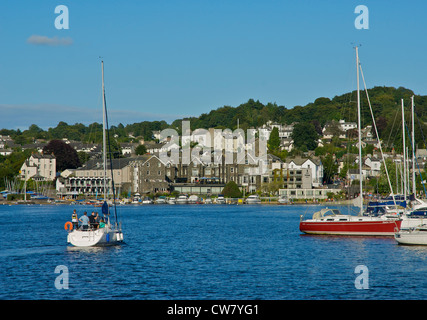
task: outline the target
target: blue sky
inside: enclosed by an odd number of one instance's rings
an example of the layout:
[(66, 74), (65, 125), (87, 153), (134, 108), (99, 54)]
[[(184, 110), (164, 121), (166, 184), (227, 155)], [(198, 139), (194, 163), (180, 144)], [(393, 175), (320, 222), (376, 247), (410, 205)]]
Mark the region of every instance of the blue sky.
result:
[[(34, 123), (43, 128), (54, 127), (59, 121), (88, 124), (101, 121), (101, 71), (99, 55), (104, 58), (107, 100), (111, 124), (132, 123), (147, 120), (165, 120), (169, 122), (184, 116), (196, 116), (226, 105), (235, 107), (251, 98), (265, 103), (275, 102), (288, 108), (309, 103), (322, 96), (331, 98), (355, 89), (355, 71), (354, 44), (361, 44), (360, 56), (368, 87), (379, 86), (402, 86), (412, 89), (417, 94), (427, 95), (427, 64), (426, 47), (427, 21), (424, 16), (427, 8), (425, 1), (274, 1), (270, 0), (256, 1), (213, 1), (81, 1), (46, 0), (32, 1), (8, 0), (0, 2), (0, 128), (23, 129)], [(353, 10), (361, 3), (369, 8), (369, 30), (357, 30), (353, 24), (357, 16)], [(69, 30), (56, 30), (54, 23), (56, 16), (54, 10), (57, 5), (66, 5), (69, 10)], [(41, 38), (61, 42), (56, 45), (48, 45), (32, 40)]]

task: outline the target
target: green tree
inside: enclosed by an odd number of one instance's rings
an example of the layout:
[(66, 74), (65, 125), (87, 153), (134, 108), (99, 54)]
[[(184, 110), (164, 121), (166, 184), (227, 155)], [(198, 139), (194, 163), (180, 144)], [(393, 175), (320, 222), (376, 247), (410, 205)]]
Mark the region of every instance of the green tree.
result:
[(226, 185), (222, 191), (222, 194), (226, 197), (234, 198), (238, 198), (242, 197), (242, 193), (237, 185), (234, 181), (229, 181)]
[(88, 153), (81, 151), (79, 151), (78, 154), (79, 160), (81, 164), (83, 164), (87, 162), (90, 158), (90, 155)]
[(326, 184), (332, 183), (334, 177), (338, 172), (338, 165), (333, 158), (331, 154), (327, 154), (326, 156), (321, 158), (324, 169), (324, 173), (323, 180)]
[(147, 153), (146, 147), (143, 145), (141, 144), (137, 146), (135, 150), (136, 155), (143, 155)]
[(268, 142), (267, 141), (268, 149), (271, 151), (278, 151), (280, 147), (280, 142), (279, 132), (277, 127), (274, 127), (270, 135)]
[(318, 135), (313, 124), (310, 122), (301, 122), (295, 125), (291, 136), (294, 141), (294, 146), (299, 149), (303, 150), (305, 149), (309, 150), (313, 150), (317, 147), (317, 143)]

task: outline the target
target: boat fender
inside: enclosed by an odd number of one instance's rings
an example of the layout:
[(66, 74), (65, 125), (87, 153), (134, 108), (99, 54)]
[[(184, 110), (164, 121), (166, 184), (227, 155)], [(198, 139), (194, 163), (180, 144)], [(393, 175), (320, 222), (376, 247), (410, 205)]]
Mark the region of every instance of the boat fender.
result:
[(109, 234), (110, 233), (107, 233), (106, 238), (106, 242), (109, 242), (110, 239)]
[(67, 230), (71, 231), (73, 230), (73, 226), (72, 222), (68, 221), (69, 222), (66, 222), (64, 226), (65, 230), (69, 231)]

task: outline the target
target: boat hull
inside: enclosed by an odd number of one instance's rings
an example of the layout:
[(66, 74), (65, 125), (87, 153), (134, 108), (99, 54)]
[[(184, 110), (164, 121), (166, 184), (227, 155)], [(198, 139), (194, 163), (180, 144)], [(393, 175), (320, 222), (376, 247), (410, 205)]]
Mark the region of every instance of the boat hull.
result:
[(406, 245), (427, 245), (427, 230), (424, 226), (424, 228), (421, 228), (412, 230), (408, 230), (402, 231), (395, 233), (395, 239), (399, 244)]
[(300, 221), (300, 231), (309, 234), (339, 235), (381, 236), (393, 236), (396, 232), (400, 230), (401, 220), (365, 220), (361, 221)]
[(399, 244), (406, 245), (427, 245), (427, 232), (404, 232), (400, 233), (396, 233), (395, 235), (395, 239)]
[(82, 231), (84, 230), (75, 230), (69, 233), (67, 237), (67, 242), (77, 247), (109, 246), (117, 245), (123, 242), (123, 233), (118, 230), (107, 230), (107, 228), (99, 228), (101, 229)]

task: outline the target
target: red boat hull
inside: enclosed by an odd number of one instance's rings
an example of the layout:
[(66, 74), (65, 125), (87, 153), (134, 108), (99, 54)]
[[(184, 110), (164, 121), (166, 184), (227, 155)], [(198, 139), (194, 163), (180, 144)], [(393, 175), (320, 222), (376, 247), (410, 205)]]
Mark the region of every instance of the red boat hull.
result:
[(394, 236), (394, 234), (400, 230), (401, 220), (381, 220), (375, 221), (372, 221), (302, 221), (300, 223), (300, 231), (309, 234), (318, 234), (341, 235), (352, 235), (375, 236)]

